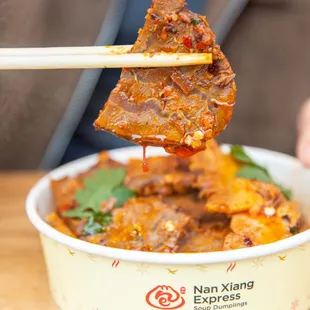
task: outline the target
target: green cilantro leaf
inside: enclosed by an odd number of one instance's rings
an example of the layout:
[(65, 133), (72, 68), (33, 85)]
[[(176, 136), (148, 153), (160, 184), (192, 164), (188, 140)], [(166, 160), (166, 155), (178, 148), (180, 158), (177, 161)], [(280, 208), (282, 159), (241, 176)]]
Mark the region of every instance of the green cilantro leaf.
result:
[(110, 212), (102, 213), (104, 212), (98, 212), (89, 217), (88, 221), (83, 230), (84, 235), (92, 235), (96, 234), (103, 233), (107, 230), (103, 229), (108, 226), (111, 223), (112, 219), (112, 213)]
[(274, 185), (277, 185), (279, 187), (282, 193), (285, 197), (286, 199), (291, 200), (293, 195), (293, 193), (291, 189), (285, 188), (281, 185), (277, 184)]
[(102, 213), (104, 212), (99, 212), (94, 214), (94, 220), (98, 223), (104, 227), (108, 226), (111, 223), (112, 219), (112, 213), (110, 210), (109, 212)]
[(91, 211), (86, 211), (82, 209), (78, 208), (75, 208), (77, 209), (67, 211), (62, 213), (62, 215), (66, 217), (79, 218), (88, 218), (92, 216), (93, 214), (93, 212)]
[(112, 193), (114, 189), (122, 185), (124, 179), (126, 174), (126, 169), (112, 169), (108, 170), (106, 169), (102, 169), (97, 171), (90, 177), (85, 179), (84, 182), (85, 188), (79, 189), (76, 193), (75, 197), (76, 201), (80, 204), (80, 208), (85, 209), (83, 210), (90, 209), (97, 213), (100, 209), (100, 204), (104, 201), (113, 196)]
[[(92, 216), (95, 216), (94, 221), (104, 226), (106, 226), (105, 222), (111, 222), (111, 214), (105, 213), (100, 212), (101, 204), (105, 201), (112, 197), (116, 197), (116, 203), (115, 207), (119, 207), (130, 198), (135, 196), (134, 192), (124, 187), (123, 183), (126, 173), (126, 169), (101, 169), (94, 172), (92, 176), (84, 179), (84, 188), (77, 190), (75, 196), (75, 200), (79, 205), (76, 209), (64, 212), (63, 216), (67, 217), (82, 218), (88, 218), (88, 222), (91, 227), (96, 226), (91, 220)], [(107, 214), (109, 214), (110, 219), (107, 218)]]
[(105, 228), (112, 222), (112, 211), (104, 212), (100, 211), (101, 205), (102, 203), (112, 197), (116, 198), (115, 207), (119, 207), (130, 198), (135, 196), (135, 193), (124, 186), (123, 183), (126, 173), (126, 169), (102, 169), (93, 173), (92, 177), (85, 178), (84, 183), (84, 188), (77, 190), (75, 196), (75, 200), (79, 205), (76, 209), (64, 212), (62, 216), (84, 219), (82, 218), (87, 218), (87, 222), (84, 228), (83, 233), (86, 235), (92, 235), (105, 232)]
[(135, 193), (129, 189), (122, 186), (119, 187), (113, 190), (113, 196), (117, 198), (117, 203), (116, 201), (115, 207), (119, 207), (125, 202), (129, 199), (135, 197)]
[(292, 190), (285, 188), (281, 185), (277, 184), (273, 179), (266, 168), (259, 165), (254, 162), (241, 146), (237, 145), (233, 145), (230, 152), (233, 158), (240, 163), (244, 164), (237, 173), (237, 176), (243, 178), (260, 181), (273, 184), (280, 188), (282, 193), (288, 200), (292, 200)]
[(93, 216), (91, 216), (88, 221), (83, 230), (84, 234), (88, 235), (92, 235), (105, 232), (104, 231), (104, 230), (100, 224), (96, 222), (95, 221), (95, 217)]
[(196, 26), (200, 24), (200, 20), (194, 19), (194, 17), (191, 21), (194, 26)]
[(234, 158), (235, 159), (241, 163), (246, 164), (255, 164), (253, 160), (249, 157), (241, 146), (237, 145), (233, 145), (232, 147), (231, 145), (231, 154)]
[(237, 173), (237, 176), (241, 178), (256, 180), (268, 183), (273, 183), (269, 175), (269, 174), (266, 173), (266, 171), (256, 166), (246, 165), (242, 167), (241, 167)]

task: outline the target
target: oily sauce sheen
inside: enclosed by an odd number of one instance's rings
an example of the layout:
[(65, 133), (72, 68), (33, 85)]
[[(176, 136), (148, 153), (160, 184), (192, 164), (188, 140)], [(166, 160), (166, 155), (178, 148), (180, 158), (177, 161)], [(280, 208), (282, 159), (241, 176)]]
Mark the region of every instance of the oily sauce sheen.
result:
[[(153, 0), (151, 8), (147, 12), (145, 25), (139, 32), (138, 38), (130, 52), (135, 53), (203, 53), (212, 54), (213, 63), (208, 65), (150, 68), (124, 68), (119, 81), (113, 90), (94, 124), (96, 130), (104, 130), (124, 139), (131, 141), (137, 144), (162, 147), (169, 153), (181, 157), (188, 157), (205, 150), (207, 142), (225, 129), (231, 118), (235, 101), (236, 93), (235, 76), (228, 61), (215, 41), (215, 35), (211, 29), (205, 17), (194, 13), (188, 9), (184, 0)], [(148, 164), (143, 164), (145, 171)]]
[(143, 153), (142, 168), (143, 172), (149, 172), (149, 168), (146, 156), (146, 150), (147, 146), (146, 145), (142, 145), (143, 149)]

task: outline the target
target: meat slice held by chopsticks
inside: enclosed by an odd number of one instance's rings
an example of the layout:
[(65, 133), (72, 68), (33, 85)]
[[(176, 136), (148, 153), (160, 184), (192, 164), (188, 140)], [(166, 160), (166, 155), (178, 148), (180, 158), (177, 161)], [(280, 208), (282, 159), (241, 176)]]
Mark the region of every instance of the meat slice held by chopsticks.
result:
[(148, 11), (144, 28), (140, 30), (138, 38), (132, 49), (132, 53), (150, 52), (187, 53), (213, 53), (213, 65), (160, 68), (143, 68), (123, 69), (120, 80), (107, 101), (94, 125), (97, 130), (104, 130), (125, 139), (144, 145), (163, 146), (167, 152), (181, 156), (189, 156), (206, 148), (206, 141), (219, 134), (226, 126), (230, 120), (235, 102), (236, 88), (233, 73), (229, 63), (215, 42), (215, 36), (204, 17), (189, 11), (184, 0), (154, 0), (151, 7)]

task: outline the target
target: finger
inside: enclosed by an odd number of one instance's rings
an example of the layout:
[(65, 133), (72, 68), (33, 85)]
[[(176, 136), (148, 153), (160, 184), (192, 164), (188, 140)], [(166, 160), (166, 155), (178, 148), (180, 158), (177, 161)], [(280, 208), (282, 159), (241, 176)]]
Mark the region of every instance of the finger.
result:
[(302, 162), (307, 166), (310, 167), (310, 99), (303, 107), (300, 112), (297, 125), (298, 125), (298, 134), (297, 151), (297, 155)]

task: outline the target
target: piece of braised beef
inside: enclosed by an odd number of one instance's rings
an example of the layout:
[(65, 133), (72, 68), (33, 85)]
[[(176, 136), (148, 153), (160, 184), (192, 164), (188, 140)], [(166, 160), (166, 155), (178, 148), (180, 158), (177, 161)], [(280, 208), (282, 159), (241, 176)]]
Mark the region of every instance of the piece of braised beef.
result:
[(123, 69), (120, 80), (107, 101), (94, 124), (97, 130), (103, 130), (139, 144), (161, 146), (165, 148), (167, 152), (183, 156), (189, 156), (206, 148), (206, 141), (219, 134), (226, 126), (230, 120), (235, 102), (236, 90), (234, 75), (229, 63), (215, 42), (215, 36), (204, 17), (189, 11), (184, 0), (154, 0), (148, 12), (145, 25), (139, 32), (138, 38), (130, 53), (156, 52), (181, 53), (213, 53), (213, 65), (208, 65), (162, 68), (129, 68)]
[(187, 215), (183, 213), (175, 211), (156, 197), (141, 198), (131, 199), (126, 202), (123, 207), (114, 211), (113, 216), (113, 223), (104, 237), (104, 244), (110, 247), (134, 250), (157, 252), (167, 252), (172, 253), (178, 251), (178, 242), (188, 231), (192, 231), (194, 224), (191, 218)]

